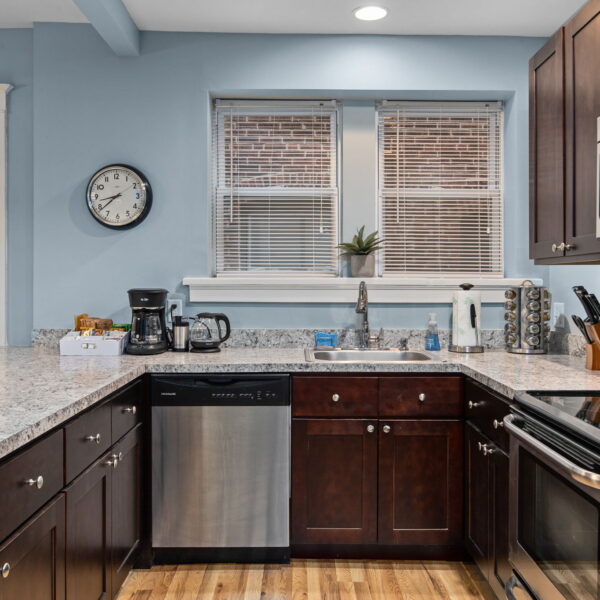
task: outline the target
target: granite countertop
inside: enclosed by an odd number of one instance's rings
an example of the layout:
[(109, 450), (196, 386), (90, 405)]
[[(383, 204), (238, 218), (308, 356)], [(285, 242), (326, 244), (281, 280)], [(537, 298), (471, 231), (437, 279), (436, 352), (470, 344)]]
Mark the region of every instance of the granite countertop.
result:
[(89, 357), (69, 357), (41, 348), (0, 348), (0, 459), (72, 417), (144, 373), (176, 373), (181, 372), (228, 373), (271, 372), (285, 373), (300, 372), (463, 373), (511, 399), (520, 390), (600, 390), (600, 372), (589, 372), (584, 367), (584, 359), (560, 355), (525, 356), (509, 354), (503, 351), (490, 351), (477, 355), (459, 355), (443, 351), (431, 354), (435, 359), (426, 362), (388, 363), (344, 363), (306, 362), (302, 348), (226, 348), (216, 354), (170, 353), (153, 356)]

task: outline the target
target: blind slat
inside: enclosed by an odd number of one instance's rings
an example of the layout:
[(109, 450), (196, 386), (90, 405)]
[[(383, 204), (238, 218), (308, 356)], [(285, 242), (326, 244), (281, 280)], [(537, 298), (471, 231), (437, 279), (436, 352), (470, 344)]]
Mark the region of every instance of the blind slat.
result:
[(503, 276), (503, 192), (502, 167), (503, 113), (501, 103), (437, 102), (382, 102), (378, 107), (378, 165), (380, 230), (385, 241), (381, 271), (383, 275), (426, 273), (430, 275), (475, 274), (482, 276)]
[(312, 102), (253, 101), (216, 101), (213, 120), (214, 194), (214, 224), (216, 244), (216, 275), (280, 273), (296, 274), (337, 275), (338, 265), (336, 246), (338, 242), (337, 108), (334, 101)]

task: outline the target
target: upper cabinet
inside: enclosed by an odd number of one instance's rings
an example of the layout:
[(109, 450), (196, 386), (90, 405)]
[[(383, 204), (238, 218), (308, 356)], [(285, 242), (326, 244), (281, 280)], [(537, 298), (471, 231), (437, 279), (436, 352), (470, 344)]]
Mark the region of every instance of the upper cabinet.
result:
[(568, 264), (600, 261), (600, 239), (596, 237), (598, 172), (596, 155), (597, 147), (597, 120), (600, 115), (600, 80), (597, 75), (597, 66), (600, 55), (600, 0), (591, 0), (562, 28), (547, 43), (530, 61), (530, 257), (543, 264)]

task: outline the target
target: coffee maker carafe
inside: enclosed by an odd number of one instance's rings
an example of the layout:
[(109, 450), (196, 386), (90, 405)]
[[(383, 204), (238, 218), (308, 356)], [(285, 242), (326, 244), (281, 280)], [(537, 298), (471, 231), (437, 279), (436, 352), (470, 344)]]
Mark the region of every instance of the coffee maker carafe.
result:
[(125, 351), (130, 354), (143, 355), (156, 354), (164, 352), (169, 348), (168, 332), (165, 315), (168, 290), (163, 289), (132, 289), (128, 291), (130, 306), (132, 310), (132, 319), (129, 343)]

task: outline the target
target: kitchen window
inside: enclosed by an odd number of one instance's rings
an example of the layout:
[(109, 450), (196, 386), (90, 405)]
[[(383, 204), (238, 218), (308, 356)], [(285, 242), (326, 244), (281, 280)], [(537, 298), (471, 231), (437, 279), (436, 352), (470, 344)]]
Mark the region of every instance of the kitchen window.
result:
[(338, 108), (335, 101), (257, 101), (215, 100), (213, 119), (214, 200), (215, 270), (216, 276), (334, 276), (338, 275), (338, 199), (337, 138)]
[(503, 277), (503, 189), (502, 174), (503, 110), (500, 102), (386, 102), (378, 104), (378, 205), (380, 229), (385, 245), (380, 264), (380, 274), (384, 276), (415, 275), (437, 277), (460, 276)]

